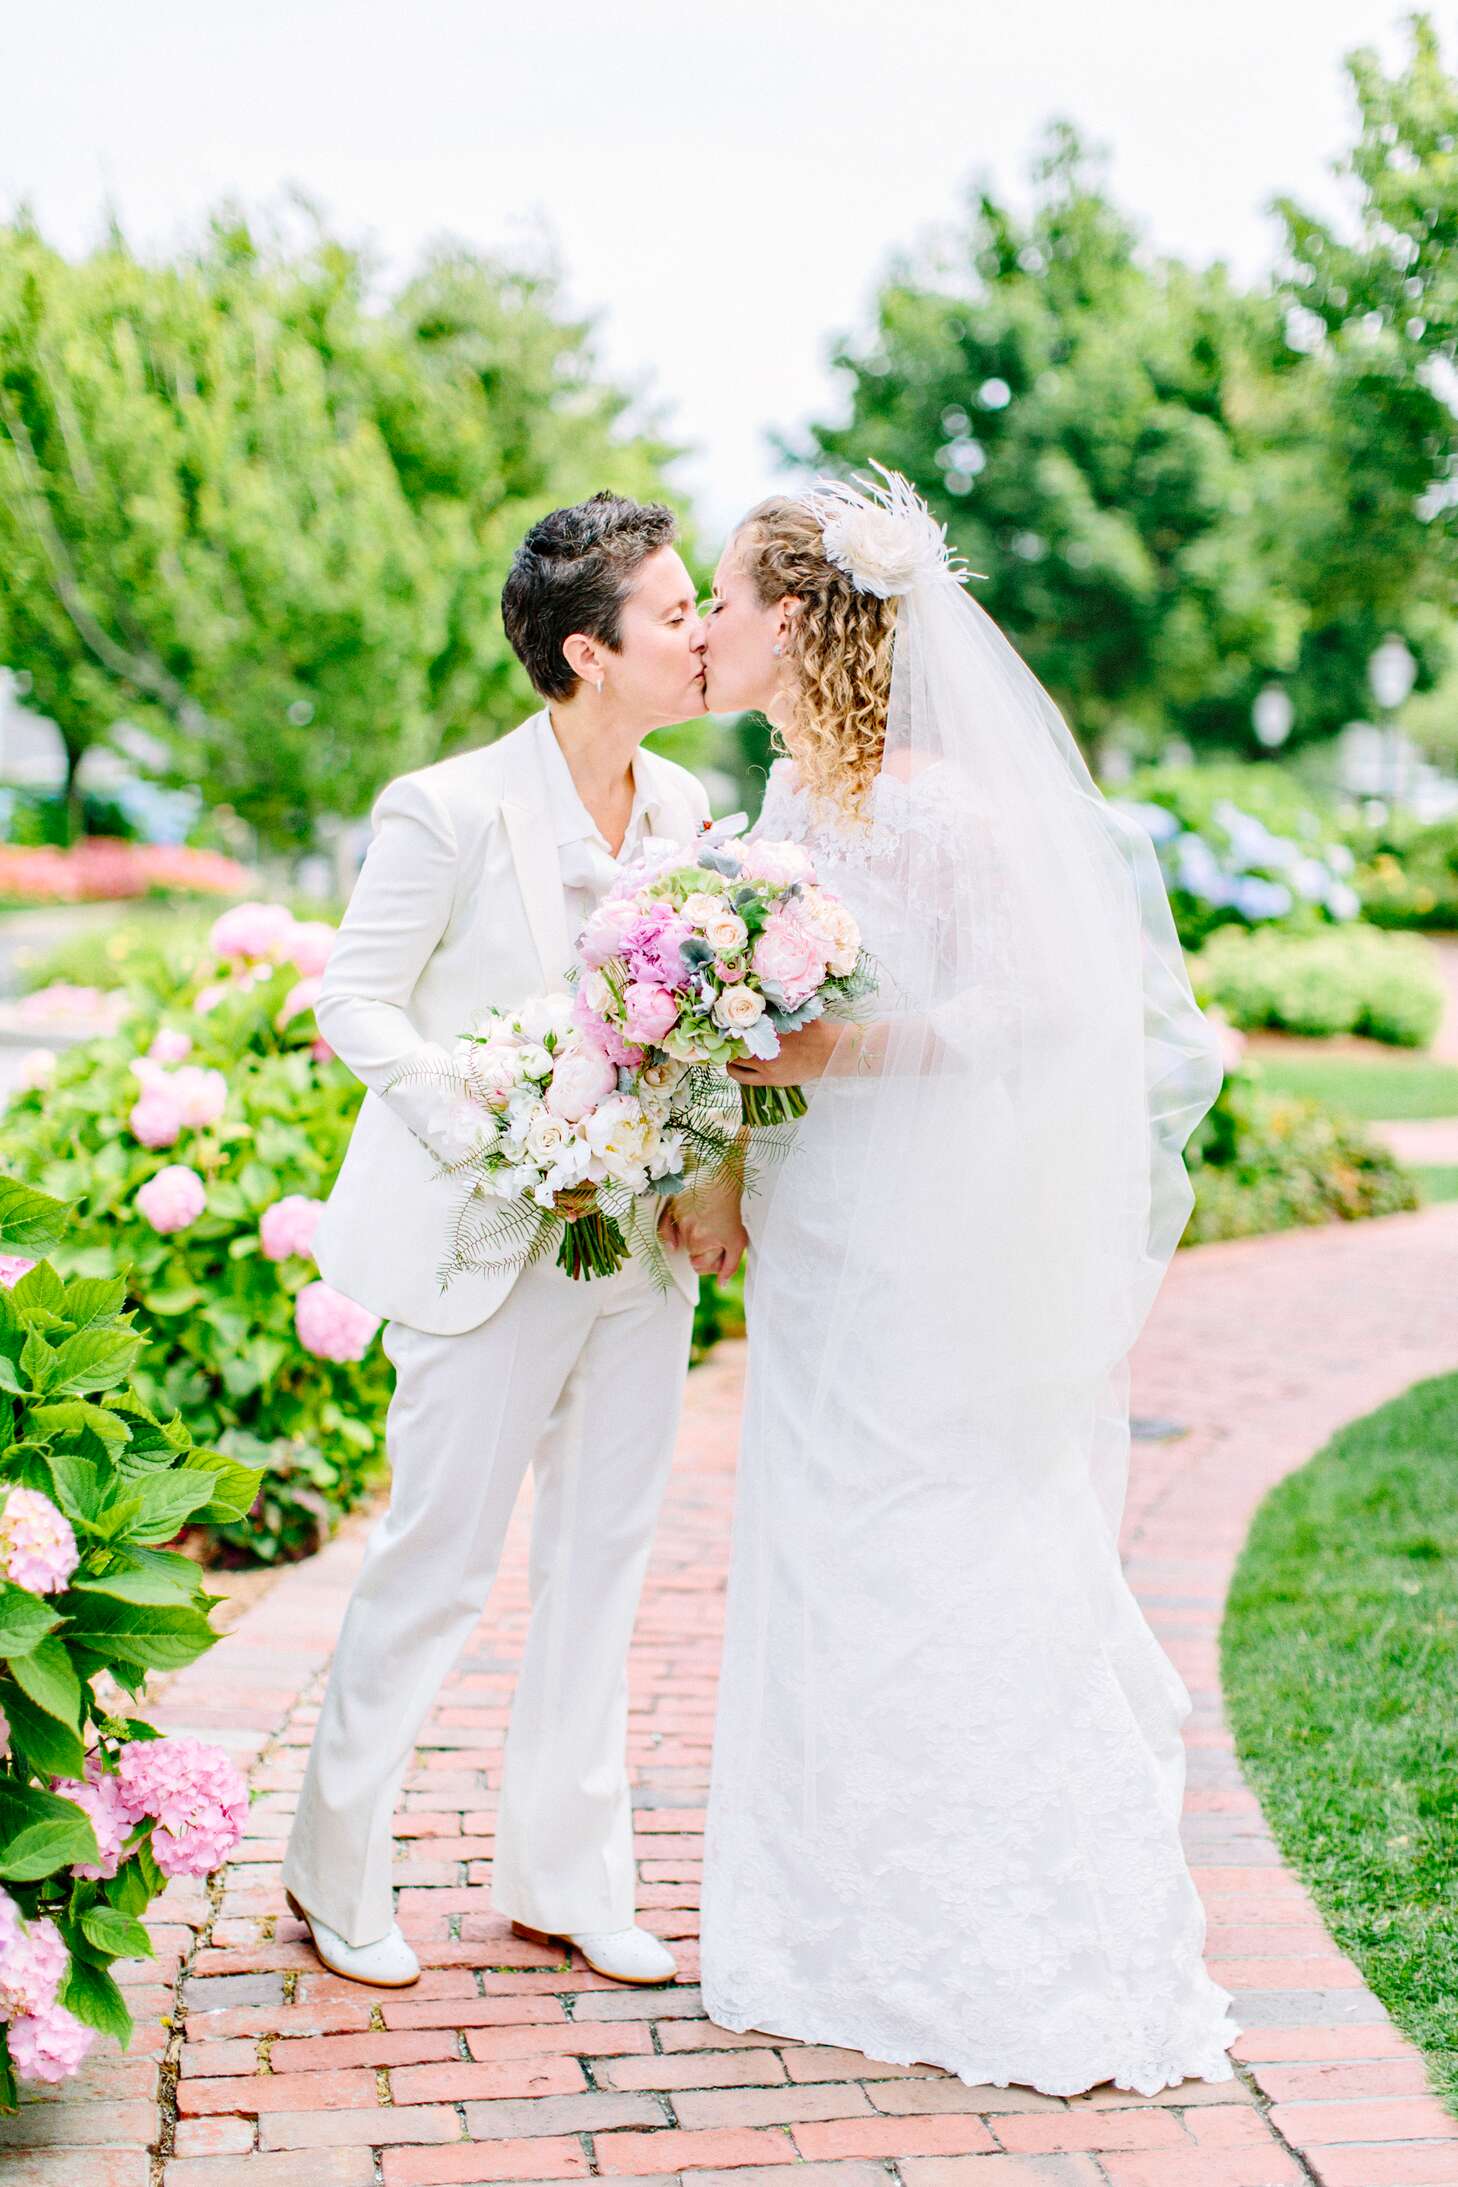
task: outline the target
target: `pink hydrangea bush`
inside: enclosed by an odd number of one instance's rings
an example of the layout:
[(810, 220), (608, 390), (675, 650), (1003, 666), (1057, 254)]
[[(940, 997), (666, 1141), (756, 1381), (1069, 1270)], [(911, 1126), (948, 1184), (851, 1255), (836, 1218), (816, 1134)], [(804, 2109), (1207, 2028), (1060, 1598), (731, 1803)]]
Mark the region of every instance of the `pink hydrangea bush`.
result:
[(69, 1965), (69, 1955), (55, 1923), (45, 1917), (26, 1922), (10, 1893), (0, 1886), (0, 2015), (14, 2069), (26, 2080), (55, 2083), (76, 2073), (94, 2041), (95, 2033), (58, 2002), (58, 1990)]
[(63, 1591), (79, 1563), (78, 1543), (70, 1522), (43, 1493), (17, 1485), (6, 1490), (0, 1510), (0, 1564), (11, 1583), (43, 1596)]
[(132, 1741), (120, 1750), (116, 1774), (120, 1800), (133, 1823), (153, 1818), (150, 1849), (161, 1873), (168, 1878), (209, 1875), (229, 1858), (241, 1840), (248, 1807), (247, 1786), (224, 1750), (187, 1737), (169, 1737), (154, 1741)]
[(307, 1258), (312, 1257), (314, 1237), (324, 1209), (324, 1202), (304, 1195), (290, 1193), (264, 1211), (260, 1224), (260, 1243), (263, 1254), (271, 1261), (278, 1262), (294, 1257)]
[(117, 1874), (127, 1840), (138, 1817), (129, 1804), (117, 1775), (105, 1769), (100, 1756), (95, 1750), (87, 1759), (83, 1779), (55, 1779), (51, 1789), (80, 1807), (90, 1821), (97, 1840), (99, 1860), (73, 1864), (72, 1873), (83, 1880), (108, 1880)]
[(159, 1234), (170, 1235), (186, 1229), (200, 1218), (206, 1207), (206, 1191), (203, 1180), (196, 1170), (185, 1164), (171, 1164), (162, 1169), (140, 1187), (135, 1196), (137, 1209)]
[(319, 1279), (307, 1284), (295, 1300), (295, 1321), (299, 1340), (306, 1350), (322, 1358), (337, 1361), (359, 1361), (365, 1356), (380, 1326), (379, 1318)]

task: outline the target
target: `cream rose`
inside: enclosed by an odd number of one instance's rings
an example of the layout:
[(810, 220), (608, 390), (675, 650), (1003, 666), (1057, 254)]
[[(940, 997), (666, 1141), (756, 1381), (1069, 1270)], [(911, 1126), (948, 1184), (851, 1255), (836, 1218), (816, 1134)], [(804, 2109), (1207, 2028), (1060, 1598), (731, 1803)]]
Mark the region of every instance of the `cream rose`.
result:
[(711, 1013), (715, 1022), (726, 1031), (742, 1031), (758, 1021), (764, 1012), (764, 998), (752, 987), (741, 984), (726, 988), (716, 996)]
[(715, 951), (717, 956), (729, 956), (741, 951), (748, 939), (748, 929), (743, 919), (729, 908), (721, 907), (704, 925), (705, 940)]

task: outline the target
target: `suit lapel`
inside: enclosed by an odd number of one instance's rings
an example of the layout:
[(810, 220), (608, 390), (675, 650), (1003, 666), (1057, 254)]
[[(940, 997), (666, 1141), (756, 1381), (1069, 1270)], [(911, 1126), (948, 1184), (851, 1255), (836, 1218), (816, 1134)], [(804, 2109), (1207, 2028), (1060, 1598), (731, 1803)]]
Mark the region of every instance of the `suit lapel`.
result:
[(513, 794), (502, 802), (502, 810), (524, 908), (548, 990), (559, 990), (572, 957), (556, 840), (544, 814)]

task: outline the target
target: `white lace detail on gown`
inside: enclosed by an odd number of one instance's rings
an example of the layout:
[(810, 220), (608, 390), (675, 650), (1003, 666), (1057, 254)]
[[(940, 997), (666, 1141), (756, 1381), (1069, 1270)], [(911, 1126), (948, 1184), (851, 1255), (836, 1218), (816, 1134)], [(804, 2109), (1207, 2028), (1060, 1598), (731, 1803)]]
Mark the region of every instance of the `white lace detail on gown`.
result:
[[(1089, 1453), (1119, 1453), (1127, 1432), (1123, 1370), (1091, 1388), (1078, 1437), (1068, 1437), (1066, 1391), (1040, 1416), (1038, 1392), (989, 1397), (969, 1412), (948, 1365), (979, 1299), (959, 1293), (909, 1220), (846, 1241), (837, 1218), (872, 1164), (856, 1083), (818, 1086), (792, 1152), (746, 1211), (753, 1244), (748, 1302), (750, 1361), (707, 1837), (703, 1901), (703, 1991), (716, 2023), (857, 2049), (880, 2061), (939, 2064), (971, 2084), (1019, 2084), (1066, 2096), (1107, 2081), (1149, 2095), (1189, 2077), (1229, 2080), (1230, 2000), (1203, 1969), (1204, 1917), (1180, 1844), (1187, 1692), (1126, 1586)], [(848, 900), (892, 984), (908, 926), (938, 918), (935, 901), (910, 906), (888, 895), (896, 835), (916, 828), (935, 852), (946, 786), (929, 777), (878, 782), (870, 827), (847, 833), (815, 819), (786, 762), (773, 768), (756, 834), (805, 842), (824, 884)], [(849, 1387), (814, 1380), (822, 1329), (859, 1315), (866, 1332), (866, 1372)]]

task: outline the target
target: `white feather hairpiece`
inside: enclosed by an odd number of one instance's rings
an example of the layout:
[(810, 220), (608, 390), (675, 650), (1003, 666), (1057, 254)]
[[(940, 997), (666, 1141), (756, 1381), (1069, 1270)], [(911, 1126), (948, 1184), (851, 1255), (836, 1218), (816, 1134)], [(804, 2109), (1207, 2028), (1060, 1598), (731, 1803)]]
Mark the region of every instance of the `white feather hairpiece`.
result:
[(827, 558), (850, 577), (856, 589), (883, 598), (904, 595), (920, 582), (943, 576), (961, 584), (978, 574), (969, 570), (963, 558), (947, 545), (945, 525), (938, 525), (926, 503), (904, 476), (871, 459), (871, 467), (884, 483), (862, 478), (853, 483), (821, 478), (799, 498), (820, 523)]

